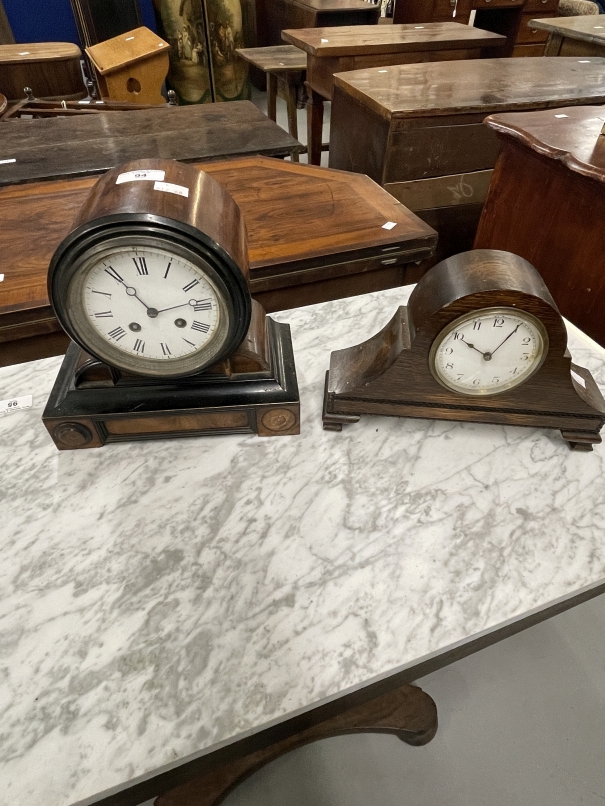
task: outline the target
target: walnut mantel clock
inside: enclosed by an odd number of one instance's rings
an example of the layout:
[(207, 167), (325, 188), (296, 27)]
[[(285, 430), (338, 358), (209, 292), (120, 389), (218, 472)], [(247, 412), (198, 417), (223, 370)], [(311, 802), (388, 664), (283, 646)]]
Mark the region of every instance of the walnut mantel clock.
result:
[(605, 421), (605, 401), (589, 371), (573, 364), (568, 349), (565, 323), (539, 274), (527, 261), (510, 253), (492, 250), (478, 250), (451, 257), (431, 269), (417, 284), (406, 307), (401, 307), (384, 329), (363, 344), (333, 352), (326, 380), (323, 419), (326, 430), (341, 430), (343, 423), (356, 422), (362, 414), (379, 414), (540, 427), (559, 429), (572, 449), (589, 450), (602, 440), (599, 433)]
[(49, 268), (49, 295), (59, 322), (72, 340), (42, 419), (59, 449), (98, 447), (107, 442), (232, 432), (277, 435), (299, 433), (298, 394), (289, 328), (266, 317), (261, 307), (252, 301), (247, 285), (248, 265), (245, 227), (239, 209), (228, 192), (215, 179), (191, 166), (168, 160), (143, 160), (109, 171), (94, 187), (73, 228), (57, 250)]

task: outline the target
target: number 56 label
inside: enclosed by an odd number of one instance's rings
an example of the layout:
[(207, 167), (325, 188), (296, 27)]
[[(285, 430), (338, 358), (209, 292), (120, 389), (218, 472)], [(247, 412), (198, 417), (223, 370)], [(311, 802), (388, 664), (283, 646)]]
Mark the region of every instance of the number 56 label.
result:
[(28, 395), (15, 398), (9, 398), (9, 399), (0, 401), (0, 413), (3, 413), (32, 407), (33, 400), (32, 399), (32, 395)]

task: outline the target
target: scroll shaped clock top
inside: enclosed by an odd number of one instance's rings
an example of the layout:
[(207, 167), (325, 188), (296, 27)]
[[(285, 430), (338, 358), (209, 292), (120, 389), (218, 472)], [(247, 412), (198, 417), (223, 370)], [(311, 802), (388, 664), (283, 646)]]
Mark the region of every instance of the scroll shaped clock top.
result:
[(383, 330), (362, 344), (332, 353), (326, 380), (323, 420), (326, 430), (341, 430), (343, 423), (356, 422), (364, 413), (505, 424), (559, 429), (572, 449), (588, 450), (601, 441), (600, 431), (605, 421), (605, 401), (589, 371), (573, 364), (567, 348), (566, 325), (539, 274), (527, 261), (509, 253), (492, 250), (478, 250), (451, 257), (431, 269), (417, 284), (406, 307), (402, 306)]

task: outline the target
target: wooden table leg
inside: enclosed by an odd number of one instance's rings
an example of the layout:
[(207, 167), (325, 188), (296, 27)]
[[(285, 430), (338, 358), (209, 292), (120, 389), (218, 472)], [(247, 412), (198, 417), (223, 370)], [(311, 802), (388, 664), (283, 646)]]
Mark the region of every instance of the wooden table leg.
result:
[(305, 730), (271, 746), (225, 765), (174, 789), (157, 798), (153, 806), (218, 806), (237, 785), (268, 763), (298, 747), (321, 739), (349, 733), (392, 733), (408, 744), (418, 746), (428, 743), (435, 735), (437, 728), (437, 711), (434, 701), (418, 687), (407, 684), (396, 690)]
[(320, 165), (321, 162), (322, 138), (324, 111), (324, 99), (307, 84), (308, 99), (307, 102), (307, 138), (308, 160), (309, 164)]
[(267, 76), (266, 80), (267, 84), (267, 114), (270, 119), (275, 122), (276, 120), (276, 110), (277, 88), (277, 76), (271, 72), (267, 72)]
[[(287, 107), (288, 124), (289, 132), (295, 139), (298, 139), (297, 101), (298, 86), (292, 75), (288, 74), (283, 82), (284, 86), (284, 91)], [(297, 153), (292, 155), (292, 162), (299, 162), (299, 155)]]

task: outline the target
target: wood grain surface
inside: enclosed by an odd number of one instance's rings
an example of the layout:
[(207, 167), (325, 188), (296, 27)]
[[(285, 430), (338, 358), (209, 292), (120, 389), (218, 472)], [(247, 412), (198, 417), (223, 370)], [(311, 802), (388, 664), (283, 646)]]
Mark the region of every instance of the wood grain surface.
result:
[(0, 45), (0, 64), (8, 64), (46, 61), (50, 62), (76, 58), (80, 58), (81, 54), (80, 48), (76, 44), (66, 42), (33, 43)]
[[(251, 291), (266, 309), (276, 310), (386, 288), (404, 282), (406, 264), (429, 258), (435, 247), (437, 234), (367, 177), (301, 166), (261, 157), (198, 164), (232, 193), (244, 216), (248, 234)], [(53, 252), (69, 231), (97, 180), (93, 178), (27, 184), (0, 189), (0, 247), (3, 257), (2, 304), (0, 308), (0, 340), (11, 342), (58, 329), (46, 293), (47, 271)], [(397, 225), (389, 230), (382, 227), (389, 220)]]
[(586, 16), (562, 17), (539, 19), (531, 18), (530, 25), (535, 28), (558, 34), (564, 37), (597, 44), (605, 46), (605, 25), (598, 15), (590, 15)]
[(605, 230), (602, 225), (605, 215), (605, 155), (600, 130), (603, 114), (599, 107), (580, 110), (562, 109), (568, 118), (558, 118), (543, 112), (492, 116), (487, 125), (496, 131), (503, 142), (475, 240), (475, 247), (511, 250), (530, 261), (542, 275), (562, 313), (601, 345), (605, 346), (605, 276), (603, 270), (603, 256), (605, 252)]
[(260, 154), (283, 157), (304, 150), (301, 145), (248, 101), (236, 101), (230, 103), (147, 109), (120, 114), (80, 116), (75, 119), (11, 120), (2, 124), (0, 144), (0, 160), (15, 159), (14, 163), (0, 164), (0, 186), (43, 179), (83, 176), (101, 172), (133, 159), (161, 157), (191, 162), (234, 155)]
[(144, 26), (87, 48), (86, 52), (93, 62), (97, 70), (103, 75), (156, 55), (160, 50), (168, 48), (168, 43), (159, 37), (153, 32)]
[(282, 31), (282, 38), (312, 55), (323, 57), (349, 55), (396, 53), (475, 47), (497, 47), (505, 44), (505, 38), (497, 34), (454, 22), (436, 22), (423, 25), (346, 26), (330, 28), (316, 28)]
[(349, 95), (386, 119), (477, 113), (487, 114), (504, 110), (605, 102), (605, 59), (594, 57), (582, 62), (575, 58), (562, 58), (487, 59), (468, 61), (442, 62), (394, 66), (381, 69), (360, 70), (334, 76), (335, 87), (341, 88)]
[(279, 46), (254, 48), (244, 48), (236, 50), (239, 56), (264, 72), (279, 73), (293, 71), (302, 71), (306, 70), (306, 57), (299, 48), (293, 45), (283, 45)]

